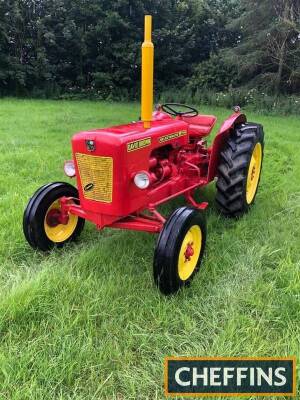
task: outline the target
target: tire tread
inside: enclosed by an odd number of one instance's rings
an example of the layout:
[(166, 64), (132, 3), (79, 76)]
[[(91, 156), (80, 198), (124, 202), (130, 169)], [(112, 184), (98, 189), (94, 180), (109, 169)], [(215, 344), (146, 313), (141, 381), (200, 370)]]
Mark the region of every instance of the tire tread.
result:
[(224, 215), (228, 217), (239, 217), (249, 210), (250, 206), (246, 201), (246, 189), (247, 173), (250, 160), (254, 146), (259, 141), (264, 148), (264, 134), (262, 125), (252, 123), (248, 123), (237, 126), (232, 134), (228, 139), (224, 149), (220, 154), (220, 164), (218, 168), (218, 180), (216, 186), (217, 190), (216, 201), (219, 211)]

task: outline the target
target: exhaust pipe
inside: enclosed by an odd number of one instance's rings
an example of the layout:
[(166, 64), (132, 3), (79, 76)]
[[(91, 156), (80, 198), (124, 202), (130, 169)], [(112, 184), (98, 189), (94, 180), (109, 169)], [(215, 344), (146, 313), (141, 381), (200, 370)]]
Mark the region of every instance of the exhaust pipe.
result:
[(142, 77), (141, 114), (141, 118), (144, 124), (144, 129), (149, 129), (151, 125), (153, 109), (153, 87), (154, 65), (154, 46), (152, 42), (152, 16), (146, 14), (145, 19), (145, 26), (144, 41), (142, 45)]

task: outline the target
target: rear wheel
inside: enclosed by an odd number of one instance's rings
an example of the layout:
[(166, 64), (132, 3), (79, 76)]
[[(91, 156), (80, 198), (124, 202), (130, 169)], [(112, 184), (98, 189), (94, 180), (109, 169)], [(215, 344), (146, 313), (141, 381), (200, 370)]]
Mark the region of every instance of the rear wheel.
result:
[(163, 294), (168, 295), (177, 292), (180, 288), (189, 284), (199, 269), (205, 248), (206, 238), (206, 225), (203, 213), (195, 209), (188, 207), (181, 207), (174, 212), (168, 220), (159, 236), (154, 256), (154, 279), (157, 286)]
[(261, 125), (249, 123), (238, 126), (230, 136), (224, 149), (221, 153), (221, 159), (218, 171), (218, 175), (216, 201), (219, 209), (223, 215), (230, 217), (239, 217), (248, 211), (254, 202), (257, 192), (261, 174), (263, 158), (264, 144), (264, 133)]
[(60, 199), (66, 197), (78, 198), (78, 193), (77, 189), (67, 183), (57, 182), (42, 186), (33, 196), (30, 200), (25, 210), (23, 218), (23, 228), (24, 234), (28, 242), (33, 248), (45, 251), (49, 250), (55, 246), (61, 247), (68, 242), (73, 241), (79, 236), (84, 226), (85, 220), (70, 213), (65, 221), (61, 221), (60, 216), (61, 216)]

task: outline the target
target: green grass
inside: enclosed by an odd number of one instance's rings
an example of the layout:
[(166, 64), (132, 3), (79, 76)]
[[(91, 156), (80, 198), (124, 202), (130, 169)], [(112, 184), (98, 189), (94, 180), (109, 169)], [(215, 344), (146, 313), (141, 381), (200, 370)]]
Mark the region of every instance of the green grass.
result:
[[(201, 356), (300, 356), (300, 265), (299, 261), (300, 235), (299, 221), (300, 215), (300, 118), (249, 115), (249, 119), (263, 123), (266, 135), (264, 170), (256, 203), (251, 212), (239, 221), (226, 220), (219, 216), (214, 205), (215, 189), (213, 184), (201, 191), (200, 197), (209, 202), (207, 248), (203, 266), (190, 288), (169, 299), (162, 297), (152, 283), (152, 258), (156, 237), (149, 234), (114, 230), (97, 231), (91, 224), (87, 224), (78, 245), (71, 245), (61, 251), (57, 250), (47, 255), (35, 252), (26, 244), (22, 231), (22, 214), (28, 199), (37, 188), (47, 182), (66, 179), (62, 171), (63, 161), (70, 158), (70, 137), (76, 131), (134, 120), (139, 114), (138, 104), (115, 104), (90, 102), (36, 101), (4, 99), (0, 101), (0, 344), (0, 400), (55, 399), (163, 399), (163, 358), (168, 355)], [(215, 113), (222, 121), (228, 114), (228, 110), (202, 107), (202, 112)], [(181, 198), (163, 207), (165, 214), (184, 203)]]

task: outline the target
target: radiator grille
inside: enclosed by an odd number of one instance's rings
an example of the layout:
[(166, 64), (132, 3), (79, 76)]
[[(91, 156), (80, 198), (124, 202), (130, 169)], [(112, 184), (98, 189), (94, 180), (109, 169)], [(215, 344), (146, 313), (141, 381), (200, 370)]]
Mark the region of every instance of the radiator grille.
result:
[(76, 153), (76, 159), (79, 171), (82, 188), (85, 198), (91, 200), (108, 203), (112, 203), (113, 179), (113, 158), (109, 157), (94, 156), (80, 153)]

